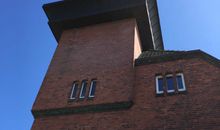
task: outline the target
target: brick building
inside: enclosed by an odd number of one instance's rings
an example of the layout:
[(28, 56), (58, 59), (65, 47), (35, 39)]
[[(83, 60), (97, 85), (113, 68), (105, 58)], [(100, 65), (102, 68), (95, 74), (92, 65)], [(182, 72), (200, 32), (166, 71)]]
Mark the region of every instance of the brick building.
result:
[(49, 25), (58, 43), (57, 48), (34, 104), (32, 110), (35, 120), (31, 129), (34, 130), (220, 130), (220, 61), (200, 50), (186, 51), (170, 51), (164, 50), (159, 20), (157, 5), (156, 0), (66, 0), (44, 5), (43, 7), (49, 19)]

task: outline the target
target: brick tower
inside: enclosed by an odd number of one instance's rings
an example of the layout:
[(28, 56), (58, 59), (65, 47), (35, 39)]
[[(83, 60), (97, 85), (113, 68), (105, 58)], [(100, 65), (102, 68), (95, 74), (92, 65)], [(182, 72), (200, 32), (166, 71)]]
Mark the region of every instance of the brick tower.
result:
[(35, 120), (31, 129), (34, 130), (163, 130), (172, 130), (211, 129), (216, 130), (220, 129), (220, 64), (219, 60), (199, 50), (189, 51), (164, 51), (158, 13), (156, 0), (66, 0), (44, 5), (43, 7), (49, 19), (49, 25), (58, 43), (55, 53), (36, 99), (32, 109)]

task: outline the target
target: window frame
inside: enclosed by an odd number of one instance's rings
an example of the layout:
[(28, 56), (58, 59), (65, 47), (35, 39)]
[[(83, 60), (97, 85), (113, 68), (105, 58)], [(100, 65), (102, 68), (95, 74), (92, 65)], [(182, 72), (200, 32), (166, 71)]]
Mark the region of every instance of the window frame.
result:
[[(172, 74), (167, 74), (165, 77), (166, 85), (166, 89), (167, 93), (174, 93), (175, 91), (175, 82), (174, 75)], [(171, 77), (173, 81), (173, 90), (168, 90), (168, 87), (167, 78), (170, 78)]]
[[(79, 99), (84, 99), (86, 96), (86, 89), (88, 82), (87, 84), (87, 80), (83, 80), (81, 86), (80, 92)], [(83, 91), (85, 88), (85, 95), (82, 96)], [(86, 84), (86, 85), (85, 86), (85, 84)]]
[[(176, 76), (176, 81), (178, 92), (181, 92), (186, 91), (185, 81), (184, 76), (184, 74), (182, 73), (177, 73)], [(179, 89), (178, 83), (177, 76), (181, 76), (183, 87), (183, 89)]]
[[(69, 99), (73, 100), (77, 98), (77, 93), (79, 87), (79, 83), (76, 81), (74, 81), (72, 85), (71, 93)], [(76, 92), (76, 94), (74, 98), (73, 95), (75, 91), (77, 91)], [(74, 89), (76, 89), (76, 83), (77, 85), (77, 90)]]
[[(164, 79), (162, 75), (157, 75), (156, 78), (156, 93), (159, 94), (164, 94)], [(163, 83), (162, 86), (163, 90), (161, 91), (159, 91), (159, 79), (162, 79)]]
[(89, 96), (87, 97), (92, 98), (96, 97), (95, 96), (95, 95), (96, 94), (92, 95), (91, 96), (92, 90), (94, 86), (93, 87), (94, 82), (96, 82), (95, 87), (96, 88), (97, 81), (98, 80), (94, 79), (92, 80), (91, 81), (90, 85)]

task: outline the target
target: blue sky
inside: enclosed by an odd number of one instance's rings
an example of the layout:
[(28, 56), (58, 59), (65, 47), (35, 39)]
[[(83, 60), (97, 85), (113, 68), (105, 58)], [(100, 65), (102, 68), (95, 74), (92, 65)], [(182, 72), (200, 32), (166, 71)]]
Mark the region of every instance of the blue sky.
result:
[(159, 11), (164, 43), (166, 49), (176, 50), (184, 50), (201, 49), (206, 52), (220, 59), (220, 4), (220, 0), (158, 0)]
[[(47, 19), (41, 7), (45, 3), (51, 2), (56, 0), (20, 0), (18, 1), (3, 1), (0, 5), (0, 24), (1, 28), (0, 33), (1, 40), (0, 41), (0, 56), (1, 60), (0, 65), (0, 89), (1, 87), (0, 96), (1, 113), (0, 120), (2, 130), (28, 130), (32, 126), (33, 118), (30, 111), (33, 103), (41, 84), (51, 59), (56, 47), (56, 42), (47, 24)], [(159, 10), (163, 36), (165, 48), (169, 50), (186, 50), (201, 49), (210, 54), (220, 59), (220, 1), (218, 0), (158, 0)]]

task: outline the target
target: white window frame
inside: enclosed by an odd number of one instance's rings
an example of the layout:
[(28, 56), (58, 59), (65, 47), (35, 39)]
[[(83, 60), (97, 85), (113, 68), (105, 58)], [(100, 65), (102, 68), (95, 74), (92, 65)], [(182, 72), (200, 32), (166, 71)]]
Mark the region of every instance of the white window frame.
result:
[[(167, 89), (166, 87), (167, 93), (171, 93), (175, 92), (175, 84), (173, 84), (174, 90), (168, 90), (167, 78), (171, 77), (174, 78), (173, 74), (169, 74), (164, 77), (166, 77), (165, 81), (166, 79), (166, 85)], [(173, 80), (174, 82), (174, 79)]]
[(183, 85), (183, 89), (179, 89), (178, 82), (179, 81), (176, 81), (177, 83), (177, 88), (179, 92), (186, 91), (185, 81), (183, 73), (177, 73), (176, 76), (176, 80), (177, 80), (177, 76), (181, 76)]
[(94, 98), (95, 96), (96, 95), (91, 95), (91, 94), (93, 87), (94, 82), (97, 82), (97, 80), (92, 80), (91, 82), (89, 94), (89, 98)]
[(164, 84), (163, 87), (163, 91), (159, 91), (159, 79), (161, 79), (161, 77), (163, 81), (163, 76), (161, 75), (158, 76), (156, 76), (156, 93), (159, 94), (163, 94), (164, 92)]
[(80, 89), (80, 94), (79, 98), (82, 99), (86, 98), (84, 97), (86, 96), (82, 96), (82, 93), (85, 86), (84, 84), (88, 81), (85, 80), (83, 82), (82, 80), (81, 91)]
[(71, 92), (70, 99), (76, 99), (76, 97), (73, 97), (73, 94), (76, 88), (76, 84), (79, 84), (76, 82), (74, 82), (72, 86), (72, 91)]

